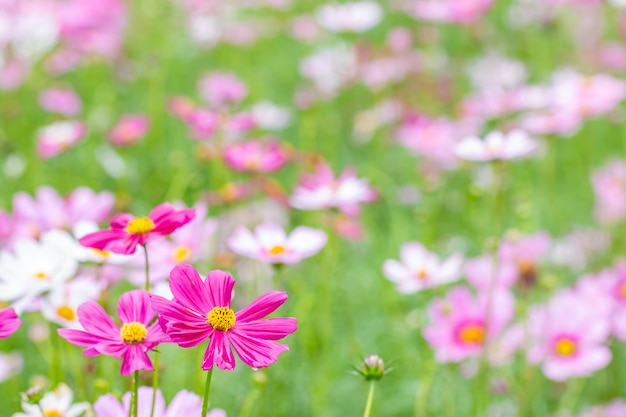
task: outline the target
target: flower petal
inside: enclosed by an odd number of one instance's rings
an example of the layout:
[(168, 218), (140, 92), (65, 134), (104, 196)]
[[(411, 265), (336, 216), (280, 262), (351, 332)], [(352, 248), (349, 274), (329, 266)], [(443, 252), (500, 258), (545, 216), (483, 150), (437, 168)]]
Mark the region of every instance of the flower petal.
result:
[(289, 351), (289, 346), (275, 342), (249, 337), (235, 329), (231, 329), (229, 333), (229, 339), (241, 360), (248, 365), (254, 368), (260, 368), (269, 366), (277, 360), (279, 354)]
[[(212, 270), (208, 275), (205, 281), (205, 286), (207, 289), (212, 304), (211, 308), (216, 306), (225, 307), (230, 307), (232, 292), (235, 282), (231, 275), (221, 270)], [(211, 310), (209, 309), (207, 313)]]
[(205, 285), (197, 271), (190, 265), (186, 264), (182, 264), (173, 268), (170, 274), (170, 287), (175, 298), (179, 303), (203, 315), (207, 314), (216, 304), (212, 300), (212, 294), (205, 291)]
[(274, 311), (288, 299), (287, 293), (278, 291), (271, 291), (259, 297), (246, 307), (238, 312), (236, 314), (237, 321), (242, 323), (260, 319), (265, 317)]
[(120, 297), (118, 303), (118, 315), (122, 323), (138, 322), (147, 325), (154, 319), (155, 313), (151, 307), (149, 293), (142, 290), (135, 290), (124, 293)]
[(293, 318), (270, 318), (270, 319), (241, 323), (236, 323), (237, 333), (244, 334), (249, 337), (270, 340), (278, 340), (296, 331), (297, 329), (297, 319)]
[(212, 336), (204, 356), (202, 366), (202, 370), (208, 370), (212, 368), (215, 363), (220, 369), (232, 371), (236, 365), (233, 353), (230, 346), (228, 337), (226, 335), (224, 331), (215, 331)]

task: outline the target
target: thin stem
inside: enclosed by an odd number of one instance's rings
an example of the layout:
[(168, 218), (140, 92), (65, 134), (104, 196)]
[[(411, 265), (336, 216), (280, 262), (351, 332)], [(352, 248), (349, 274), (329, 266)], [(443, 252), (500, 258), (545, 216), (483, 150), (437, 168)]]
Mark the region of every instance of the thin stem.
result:
[(139, 376), (139, 372), (137, 369), (134, 374), (133, 395), (134, 404), (133, 411), (133, 417), (138, 417), (138, 398)]
[(212, 368), (207, 371), (207, 374), (204, 394), (202, 408), (202, 412), (201, 417), (206, 417), (208, 411), (209, 395), (213, 370), (213, 368)]
[(370, 383), (370, 387), (368, 396), (365, 410), (363, 416), (364, 417), (368, 417), (370, 416), (373, 400), (374, 393), (375, 381), (371, 381)]
[(156, 401), (158, 386), (159, 359), (159, 352), (155, 350), (154, 362), (153, 385), (153, 392), (151, 404), (151, 408), (150, 417), (154, 416), (155, 405)]
[(144, 250), (145, 266), (145, 291), (149, 292), (150, 290), (149, 268), (149, 261), (148, 252), (146, 244), (145, 244), (143, 245), (142, 245)]

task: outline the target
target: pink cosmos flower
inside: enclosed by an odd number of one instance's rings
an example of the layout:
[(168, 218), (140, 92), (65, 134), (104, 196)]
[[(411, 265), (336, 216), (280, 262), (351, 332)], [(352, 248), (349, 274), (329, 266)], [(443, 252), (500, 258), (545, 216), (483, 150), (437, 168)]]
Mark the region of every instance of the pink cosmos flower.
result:
[(244, 83), (233, 74), (220, 72), (214, 72), (204, 76), (199, 83), (200, 96), (208, 103), (212, 106), (216, 107), (220, 107), (231, 104), (235, 104), (242, 100), (247, 94), (247, 89)]
[(195, 346), (210, 338), (202, 363), (202, 369), (209, 370), (215, 364), (221, 369), (232, 371), (235, 367), (235, 359), (231, 349), (231, 345), (244, 363), (254, 368), (267, 367), (277, 360), (278, 355), (289, 350), (288, 346), (274, 342), (296, 331), (297, 325), (296, 318), (277, 318), (261, 319), (275, 310), (287, 300), (287, 293), (275, 291), (262, 295), (245, 308), (236, 313), (230, 307), (233, 287), (236, 281), (228, 274), (219, 270), (212, 270), (204, 281), (195, 269), (189, 265), (180, 265), (173, 269), (170, 276), (170, 287), (174, 296), (173, 301), (151, 294), (152, 306), (159, 314), (159, 322), (175, 344), (186, 348)]
[(149, 128), (150, 122), (147, 116), (137, 114), (139, 115), (124, 115), (119, 121), (111, 130), (108, 135), (109, 142), (119, 146), (126, 146), (141, 140), (146, 134)]
[[(438, 298), (434, 300), (429, 307), (430, 324), (423, 330), (424, 337), (435, 350), (436, 360), (440, 362), (458, 362), (468, 357), (480, 355), (486, 343), (490, 343), (498, 335), (514, 315), (514, 299), (509, 292), (501, 290), (492, 291), (489, 298), (485, 295), (480, 295), (475, 299), (468, 289), (463, 287), (457, 287), (449, 291), (445, 299)], [(489, 308), (490, 314), (486, 313)]]
[[(152, 400), (154, 393), (153, 388), (143, 386), (138, 388), (138, 405), (139, 415), (143, 417), (151, 416), (154, 417), (197, 417), (201, 416), (202, 408), (202, 399), (195, 394), (184, 390), (178, 392), (174, 397), (167, 408), (166, 407), (164, 398), (160, 390), (156, 390), (156, 396), (154, 410), (154, 414), (149, 414), (152, 407)], [(114, 396), (110, 394), (102, 396), (95, 402), (93, 407), (96, 417), (118, 417), (127, 416), (129, 413), (131, 393), (127, 392), (122, 399), (122, 403)], [(220, 409), (216, 409), (209, 412), (205, 417), (226, 417), (226, 413)]]
[(63, 229), (70, 230), (80, 222), (85, 221), (97, 223), (104, 221), (111, 213), (115, 200), (112, 193), (105, 191), (97, 193), (86, 187), (80, 187), (76, 189), (66, 198), (61, 197), (56, 190), (47, 186), (38, 188), (33, 197), (24, 192), (17, 192), (13, 198), (13, 212), (14, 236), (38, 237), (43, 232), (53, 229)]
[(162, 330), (160, 325), (156, 322), (150, 325), (156, 315), (151, 307), (148, 293), (139, 289), (124, 293), (119, 299), (118, 306), (118, 314), (122, 323), (121, 327), (115, 324), (100, 305), (92, 301), (82, 304), (78, 310), (78, 318), (85, 330), (69, 329), (58, 329), (59, 335), (71, 343), (80, 346), (88, 347), (82, 353), (87, 356), (107, 355), (123, 359), (121, 374), (126, 376), (137, 370), (154, 370), (147, 352), (162, 343), (169, 342), (169, 338)]
[(497, 263), (497, 271), (493, 271), (496, 267), (494, 260), (490, 255), (484, 255), (479, 257), (467, 260), (465, 264), (465, 274), (468, 282), (481, 293), (488, 293), (492, 288), (508, 289), (514, 284), (517, 278), (517, 269), (513, 263), (505, 261), (501, 261)]
[(578, 417), (621, 417), (626, 416), (626, 401), (618, 399), (606, 404), (602, 405), (598, 405), (588, 408), (581, 413)]
[(550, 247), (550, 237), (548, 233), (541, 232), (534, 235), (515, 237), (508, 237), (501, 245), (499, 249), (499, 256), (502, 261), (507, 263), (511, 263), (517, 266), (517, 280), (527, 286), (532, 286), (535, 282), (537, 278), (537, 266), (541, 259), (546, 256)]
[(57, 88), (55, 89), (47, 89), (42, 92), (39, 97), (39, 103), (43, 109), (49, 112), (58, 113), (67, 116), (76, 116), (81, 111), (82, 103), (79, 96), (72, 90), (63, 88)]
[(280, 142), (273, 140), (264, 142), (262, 141), (249, 141), (236, 143), (226, 147), (223, 156), (224, 160), (228, 166), (237, 171), (244, 172), (257, 172), (264, 173), (273, 172), (280, 169), (287, 163), (289, 156), (286, 148)]
[(203, 140), (210, 139), (218, 129), (219, 116), (218, 113), (212, 110), (201, 108), (194, 108), (189, 111), (184, 120), (186, 122), (192, 133), (193, 138), (197, 140)]
[(188, 223), (195, 217), (195, 209), (187, 209), (179, 210), (168, 203), (163, 203), (152, 210), (147, 217), (136, 217), (127, 213), (117, 214), (110, 222), (111, 229), (98, 231), (87, 235), (80, 239), (81, 245), (102, 250), (107, 250), (121, 254), (130, 254), (134, 253), (138, 245), (143, 245), (158, 238), (169, 234)]
[(22, 322), (18, 317), (14, 309), (12, 308), (8, 308), (0, 310), (0, 338), (6, 338), (13, 334), (20, 326)]
[(477, 161), (506, 160), (514, 159), (526, 156), (537, 150), (539, 144), (536, 140), (531, 138), (523, 131), (516, 130), (505, 134), (498, 131), (491, 132), (485, 137), (484, 141), (476, 137), (468, 137), (464, 139), (455, 146), (454, 151), (458, 157), (466, 160)]
[(626, 218), (626, 164), (622, 159), (615, 158), (608, 161), (604, 166), (597, 169), (592, 172), (591, 179), (596, 200), (594, 211), (594, 216), (599, 223), (606, 224), (616, 223)]
[(528, 321), (527, 329), (531, 344), (527, 354), (529, 363), (541, 363), (543, 372), (548, 378), (557, 381), (562, 381), (574, 377), (587, 377), (608, 364), (612, 357), (610, 349), (605, 345), (610, 331), (610, 324), (601, 311), (596, 308), (597, 303), (591, 303), (587, 297), (583, 296), (572, 290), (567, 290), (559, 293), (544, 306), (537, 306), (531, 310)]
[(282, 228), (272, 223), (263, 223), (256, 227), (254, 233), (242, 226), (237, 229), (227, 242), (228, 246), (236, 253), (272, 264), (294, 264), (319, 252), (326, 243), (327, 237), (326, 232), (299, 225), (288, 237)]
[(461, 254), (454, 254), (443, 262), (436, 254), (429, 252), (420, 242), (410, 242), (403, 245), (400, 250), (400, 261), (394, 260), (386, 260), (383, 266), (383, 272), (386, 277), (397, 285), (397, 290), (401, 293), (408, 294), (417, 292), (421, 290), (456, 281), (460, 278), (462, 258)]
[(360, 212), (360, 204), (374, 201), (377, 197), (376, 192), (368, 185), (367, 180), (358, 179), (354, 170), (347, 169), (336, 179), (329, 165), (323, 163), (318, 165), (315, 173), (303, 176), (301, 180), (289, 202), (292, 207), (305, 210), (314, 210), (332, 208), (337, 208), (349, 216), (357, 216)]
[(464, 24), (473, 22), (479, 18), (491, 7), (493, 0), (410, 0), (405, 3), (405, 8), (414, 18), (434, 21), (460, 23)]
[(48, 125), (40, 129), (37, 133), (37, 152), (40, 157), (46, 159), (53, 157), (84, 139), (87, 130), (86, 126), (83, 122), (75, 121), (63, 121)]

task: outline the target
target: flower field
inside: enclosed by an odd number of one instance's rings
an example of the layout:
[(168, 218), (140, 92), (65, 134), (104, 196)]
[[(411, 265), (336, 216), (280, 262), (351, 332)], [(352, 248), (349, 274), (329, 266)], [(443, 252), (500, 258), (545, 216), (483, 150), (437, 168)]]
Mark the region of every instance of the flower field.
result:
[(617, 0), (416, 0), (325, 2), (319, 0), (2, 0), (0, 12), (0, 417), (280, 417), (335, 416), (626, 417), (626, 1)]

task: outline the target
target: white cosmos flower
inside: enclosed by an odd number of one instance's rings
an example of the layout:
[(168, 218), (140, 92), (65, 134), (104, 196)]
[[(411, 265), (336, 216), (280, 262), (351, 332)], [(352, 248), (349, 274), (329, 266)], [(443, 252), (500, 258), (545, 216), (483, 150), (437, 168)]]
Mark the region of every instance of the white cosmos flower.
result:
[(12, 301), (16, 310), (21, 311), (36, 297), (62, 284), (74, 276), (78, 266), (78, 262), (74, 252), (70, 249), (74, 243), (72, 238), (64, 231), (54, 230), (44, 234), (39, 241), (28, 238), (20, 239), (16, 241), (12, 252), (4, 251), (0, 253), (0, 301)]
[(25, 401), (21, 402), (24, 413), (15, 413), (12, 417), (42, 417), (42, 411), (43, 409), (43, 416), (79, 417), (90, 408), (89, 403), (85, 402), (72, 404), (73, 396), (72, 390), (66, 384), (60, 384), (55, 390), (45, 394), (38, 405), (29, 403)]
[(509, 160), (527, 156), (537, 150), (539, 145), (537, 141), (529, 136), (526, 132), (516, 130), (505, 134), (498, 131), (491, 132), (482, 140), (476, 137), (469, 137), (462, 140), (455, 146), (454, 151), (458, 157), (466, 160), (475, 161)]
[(48, 320), (67, 328), (83, 328), (78, 320), (77, 311), (78, 307), (85, 302), (90, 301), (95, 301), (100, 295), (100, 287), (94, 280), (88, 277), (80, 277), (65, 285), (54, 288), (44, 299), (41, 309), (43, 316)]
[(363, 32), (377, 25), (382, 19), (383, 15), (383, 11), (381, 7), (378, 3), (371, 1), (357, 1), (359, 2), (346, 3), (342, 4), (336, 3), (323, 5), (316, 11), (316, 21), (323, 27), (334, 32)]

